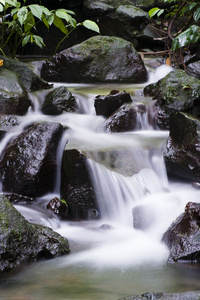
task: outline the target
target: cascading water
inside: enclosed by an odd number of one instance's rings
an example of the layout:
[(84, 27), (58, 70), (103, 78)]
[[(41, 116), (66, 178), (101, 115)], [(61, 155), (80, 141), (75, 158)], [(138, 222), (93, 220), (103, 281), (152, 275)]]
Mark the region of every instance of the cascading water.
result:
[[(84, 153), (88, 158), (88, 166), (98, 199), (100, 219), (81, 222), (66, 222), (53, 218), (39, 209), (15, 205), (30, 221), (45, 224), (69, 239), (72, 251), (70, 255), (49, 261), (36, 263), (7, 282), (1, 292), (2, 299), (23, 299), (59, 299), (116, 300), (122, 296), (150, 291), (172, 292), (197, 289), (198, 284), (194, 279), (200, 275), (196, 269), (188, 275), (183, 266), (167, 266), (168, 249), (161, 241), (162, 235), (176, 217), (183, 212), (185, 204), (190, 200), (199, 202), (198, 193), (187, 183), (168, 182), (162, 155), (162, 149), (169, 132), (153, 131), (146, 118), (138, 118), (144, 130), (120, 134), (108, 134), (103, 132), (104, 117), (94, 115), (93, 99), (100, 90), (105, 94), (105, 89), (110, 91), (114, 86), (108, 86), (66, 85), (79, 100), (80, 114), (67, 113), (56, 117), (44, 116), (40, 111), (39, 107), (38, 94), (32, 98), (35, 103), (35, 110), (29, 112), (27, 116), (19, 118), (20, 130), (30, 123), (41, 121), (59, 122), (69, 128), (65, 133), (60, 144), (60, 150), (58, 154), (58, 170), (60, 166), (61, 156), (66, 143), (66, 149), (76, 149)], [(141, 86), (128, 85), (120, 87), (128, 91), (140, 91)], [(38, 204), (44, 208), (46, 201), (51, 199), (54, 195), (48, 195), (38, 200)], [(55, 195), (59, 197), (60, 176), (55, 184)], [(4, 141), (1, 152), (11, 136), (19, 134), (15, 129)], [(162, 77), (170, 70), (167, 66), (160, 68)], [(158, 79), (159, 70), (150, 77), (151, 82)], [(114, 158), (114, 164), (110, 162)], [(192, 278), (192, 283), (188, 278)]]

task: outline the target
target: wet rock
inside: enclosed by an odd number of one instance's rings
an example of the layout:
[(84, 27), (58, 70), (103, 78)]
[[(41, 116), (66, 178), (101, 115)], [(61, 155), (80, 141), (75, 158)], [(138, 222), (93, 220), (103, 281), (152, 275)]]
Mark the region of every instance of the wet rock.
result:
[(136, 83), (145, 82), (147, 78), (147, 71), (141, 58), (131, 43), (117, 37), (99, 36), (94, 36), (81, 43), (63, 51), (55, 55), (52, 60), (44, 63), (41, 71), (41, 75), (45, 80), (59, 82), (80, 82), (87, 83), (110, 82), (127, 82)]
[(119, 299), (120, 300), (195, 300), (199, 299), (200, 295), (200, 291), (189, 291), (191, 292), (175, 293), (153, 293), (149, 292), (139, 295), (134, 295)]
[(138, 6), (144, 10), (148, 12), (151, 8), (155, 7), (164, 8), (169, 4), (165, 3), (165, 1), (161, 0), (160, 0), (132, 0), (133, 4), (137, 5)]
[(185, 212), (180, 215), (164, 234), (162, 240), (168, 247), (170, 250), (169, 261), (178, 262), (176, 261), (182, 260), (192, 262), (200, 262), (200, 203), (188, 202), (185, 208)]
[(189, 64), (186, 68), (186, 73), (191, 76), (193, 76), (199, 79), (200, 79), (200, 60)]
[(167, 168), (168, 174), (177, 176), (194, 181), (200, 182), (200, 124), (200, 120), (188, 114), (180, 112), (175, 114), (171, 115), (170, 124), (170, 134), (165, 147), (163, 151), (163, 154)]
[(51, 115), (58, 115), (63, 113), (64, 112), (72, 112), (76, 111), (78, 107), (75, 98), (67, 88), (63, 86), (62, 86), (55, 89), (48, 94), (47, 95), (42, 105), (41, 110), (44, 114)]
[(0, 67), (2, 68), (0, 74), (0, 115), (24, 115), (26, 114), (28, 109), (31, 104), (31, 102), (25, 89), (21, 82), (15, 73), (13, 71)]
[(37, 200), (34, 198), (28, 197), (23, 195), (15, 194), (17, 193), (12, 193), (8, 194), (4, 193), (4, 196), (12, 203), (17, 203), (22, 202), (28, 204), (35, 202)]
[(115, 132), (125, 132), (134, 130), (142, 128), (141, 127), (137, 120), (138, 118), (138, 114), (137, 109), (133, 106), (128, 105), (124, 105), (116, 111), (110, 118), (106, 120), (106, 124), (105, 126), (106, 130), (108, 133)]
[(117, 90), (112, 90), (109, 95), (103, 96), (105, 95), (99, 95), (95, 97), (94, 103), (96, 114), (97, 115), (101, 115), (107, 118), (108, 117), (110, 116), (117, 110), (125, 103), (132, 103), (132, 100), (130, 94), (126, 92), (120, 92)]
[(61, 217), (62, 220), (67, 219), (68, 215), (68, 207), (65, 201), (63, 200), (61, 200), (56, 197), (52, 199), (51, 199), (49, 203), (48, 203), (46, 208), (52, 210), (53, 212)]
[(145, 87), (144, 92), (144, 96), (151, 96), (157, 100), (155, 107), (157, 118), (157, 125), (162, 129), (169, 129), (169, 125), (170, 115), (175, 111), (180, 111), (188, 113), (196, 117), (200, 118), (200, 109), (199, 105), (200, 93), (200, 80), (192, 76), (187, 75), (184, 71), (180, 70), (170, 72), (167, 76), (153, 84), (151, 84)]
[(0, 115), (0, 128), (5, 130), (6, 131), (7, 131), (14, 126), (18, 126), (19, 125), (18, 122), (17, 117), (14, 115)]
[(138, 7), (134, 6), (132, 1), (128, 0), (114, 0), (116, 1), (109, 0), (97, 1), (89, 0), (85, 0), (83, 6), (83, 12), (86, 17), (91, 18), (98, 22), (98, 25), (100, 29), (101, 34), (103, 35), (120, 37), (127, 40), (132, 41), (139, 31), (141, 31), (149, 22), (148, 14)]
[(96, 199), (94, 188), (92, 184), (89, 172), (87, 168), (86, 157), (78, 152), (77, 150), (65, 150), (63, 154), (61, 176), (61, 198), (65, 200), (68, 206), (68, 218), (72, 220), (93, 219), (98, 218), (98, 205)]
[(4, 68), (13, 72), (14, 72), (20, 81), (24, 89), (28, 91), (33, 91), (37, 90), (46, 89), (50, 88), (52, 86), (47, 82), (45, 81), (37, 75), (25, 64), (21, 62), (10, 58), (6, 58), (2, 56), (0, 56), (0, 59), (3, 59), (4, 61), (3, 66), (1, 66), (1, 73)]
[(12, 205), (6, 197), (0, 195), (0, 276), (18, 266), (21, 264), (28, 262), (32, 262), (41, 259), (47, 259), (66, 254), (70, 253), (70, 250), (67, 239), (62, 237), (49, 228), (43, 226), (30, 224)]
[(41, 196), (48, 192), (52, 192), (53, 191), (57, 167), (56, 164), (56, 158), (57, 148), (63, 131), (62, 126), (58, 123), (42, 123), (40, 124), (32, 125), (24, 130), (25, 131), (10, 141), (6, 147), (0, 161), (0, 169), (3, 192), (15, 193), (31, 197)]

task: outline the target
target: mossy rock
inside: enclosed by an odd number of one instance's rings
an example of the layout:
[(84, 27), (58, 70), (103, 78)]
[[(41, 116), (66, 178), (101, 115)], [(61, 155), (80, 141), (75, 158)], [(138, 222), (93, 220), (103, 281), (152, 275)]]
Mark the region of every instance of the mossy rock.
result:
[(1, 195), (0, 198), (0, 276), (2, 276), (5, 272), (9, 271), (23, 263), (28, 262), (32, 262), (41, 259), (46, 259), (70, 253), (69, 245), (67, 239), (61, 236), (55, 232), (51, 229), (43, 226), (31, 224), (16, 210), (6, 197)]

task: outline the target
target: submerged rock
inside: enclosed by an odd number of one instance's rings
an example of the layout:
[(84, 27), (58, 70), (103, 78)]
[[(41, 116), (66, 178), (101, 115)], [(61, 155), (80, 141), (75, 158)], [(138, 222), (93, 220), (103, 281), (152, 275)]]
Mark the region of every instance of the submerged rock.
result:
[(62, 237), (49, 228), (43, 226), (30, 224), (11, 204), (6, 197), (0, 195), (0, 276), (6, 272), (9, 271), (23, 263), (35, 261), (41, 259), (47, 259), (66, 254), (70, 253), (70, 250), (67, 239)]
[(94, 36), (81, 43), (59, 53), (54, 56), (51, 61), (47, 61), (42, 65), (41, 75), (45, 80), (59, 82), (80, 82), (87, 83), (110, 82), (124, 82), (139, 83), (147, 81), (147, 71), (141, 58), (131, 43), (117, 37), (99, 36)]
[(189, 202), (185, 208), (185, 212), (180, 215), (164, 234), (162, 240), (168, 247), (170, 249), (169, 262), (176, 262), (180, 260), (192, 262), (200, 262), (200, 203)]
[(139, 295), (134, 295), (126, 297), (119, 299), (120, 300), (198, 300), (200, 296), (200, 291), (189, 291), (191, 292), (175, 293), (153, 293), (149, 292)]
[(184, 71), (180, 70), (176, 70), (171, 72), (166, 76), (157, 82), (149, 85), (144, 88), (144, 96), (151, 96), (157, 100), (155, 107), (157, 118), (157, 125), (162, 129), (169, 129), (169, 123), (171, 114), (175, 111), (180, 111), (188, 113), (200, 119), (200, 108), (199, 104), (200, 94), (200, 80), (192, 76), (187, 75)]
[(57, 149), (63, 130), (62, 126), (58, 123), (42, 123), (40, 124), (32, 125), (24, 130), (20, 135), (12, 139), (6, 147), (0, 161), (0, 169), (3, 192), (15, 193), (27, 196), (34, 197), (40, 196), (53, 191), (54, 187), (57, 165), (56, 159)]
[(170, 134), (163, 152), (164, 158), (168, 173), (169, 174), (177, 176), (194, 181), (200, 182), (200, 120), (188, 114), (180, 112), (181, 113), (172, 114), (170, 121)]
[(62, 86), (61, 86), (48, 93), (42, 105), (41, 109), (42, 113), (49, 115), (58, 115), (63, 113), (64, 112), (75, 112), (78, 108), (75, 97), (72, 94), (66, 87)]
[(68, 206), (68, 219), (75, 220), (90, 219), (94, 219), (98, 218), (98, 206), (94, 189), (86, 163), (86, 157), (80, 153), (76, 150), (65, 150), (63, 154), (62, 162), (61, 175), (61, 198), (65, 200)]
[(105, 95), (99, 95), (95, 97), (94, 104), (96, 115), (101, 115), (107, 118), (108, 117), (110, 116), (124, 104), (127, 103), (132, 103), (132, 100), (130, 94), (126, 92), (120, 92), (117, 90), (112, 90), (109, 95), (103, 96)]

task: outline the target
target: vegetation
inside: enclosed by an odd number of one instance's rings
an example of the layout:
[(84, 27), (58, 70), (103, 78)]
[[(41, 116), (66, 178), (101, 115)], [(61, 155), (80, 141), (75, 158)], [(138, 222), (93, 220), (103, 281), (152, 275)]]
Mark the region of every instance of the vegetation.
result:
[[(164, 35), (161, 39), (166, 41), (166, 43), (168, 50), (173, 52), (174, 58), (177, 49), (180, 49), (179, 54), (181, 58), (181, 62), (184, 67), (183, 56), (183, 50), (188, 49), (193, 44), (197, 44), (200, 38), (200, 27), (197, 22), (200, 21), (200, 5), (199, 1), (193, 1), (185, 0), (187, 1), (177, 0), (165, 0), (163, 1), (169, 4), (169, 8), (165, 9), (161, 9), (157, 7), (152, 8), (149, 12), (149, 15), (151, 18), (155, 16), (159, 17), (164, 15), (164, 19), (168, 21), (167, 26), (164, 27), (165, 30)], [(177, 63), (180, 64), (180, 62)]]
[(43, 39), (40, 35), (36, 34), (37, 32), (36, 26), (40, 21), (46, 26), (48, 31), (50, 26), (54, 25), (55, 26), (64, 33), (64, 37), (57, 46), (55, 52), (62, 41), (69, 36), (69, 34), (79, 26), (83, 26), (91, 30), (95, 31), (99, 33), (99, 29), (96, 23), (90, 20), (86, 20), (82, 23), (78, 23), (74, 17), (74, 11), (64, 9), (50, 10), (44, 6), (38, 4), (34, 4), (26, 5), (26, 0), (19, 2), (16, 0), (0, 0), (0, 16), (1, 20), (0, 29), (0, 51), (5, 57), (4, 49), (8, 48), (12, 50), (11, 51), (10, 56), (15, 57), (19, 50), (23, 48), (27, 43), (34, 43), (41, 48), (45, 46)]

